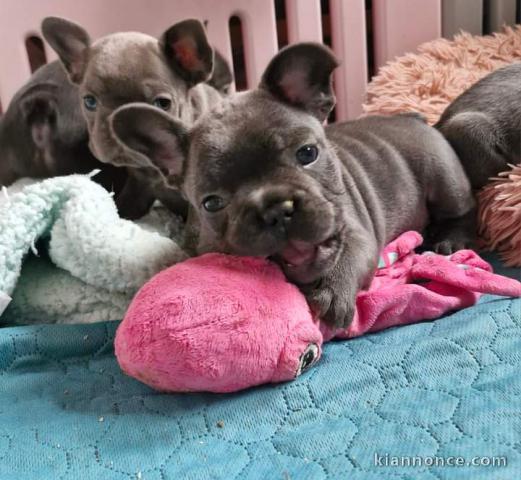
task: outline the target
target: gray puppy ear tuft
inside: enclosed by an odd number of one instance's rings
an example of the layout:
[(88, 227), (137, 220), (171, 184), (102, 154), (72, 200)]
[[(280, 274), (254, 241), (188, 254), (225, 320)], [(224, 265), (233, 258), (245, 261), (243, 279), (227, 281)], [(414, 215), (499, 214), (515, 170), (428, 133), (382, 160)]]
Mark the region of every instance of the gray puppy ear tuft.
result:
[(332, 73), (339, 63), (332, 51), (326, 46), (316, 43), (299, 43), (285, 48), (278, 53), (271, 61), (265, 71), (261, 81), (260, 88), (267, 90), (276, 97), (284, 102), (307, 111), (322, 121), (326, 119), (336, 102), (332, 86)]
[(62, 18), (56, 17), (47, 17), (43, 20), (41, 28), (44, 38), (55, 51), (63, 64), (72, 82), (77, 84), (81, 82), (83, 78), (88, 60), (89, 49), (91, 41), (87, 32), (80, 26), (72, 22)]
[(118, 108), (110, 117), (110, 126), (115, 139), (122, 145), (145, 158), (150, 167), (154, 167), (159, 170), (167, 185), (179, 188), (183, 179), (185, 159), (188, 148), (188, 136), (186, 128), (179, 122), (163, 111), (144, 103), (133, 103)]

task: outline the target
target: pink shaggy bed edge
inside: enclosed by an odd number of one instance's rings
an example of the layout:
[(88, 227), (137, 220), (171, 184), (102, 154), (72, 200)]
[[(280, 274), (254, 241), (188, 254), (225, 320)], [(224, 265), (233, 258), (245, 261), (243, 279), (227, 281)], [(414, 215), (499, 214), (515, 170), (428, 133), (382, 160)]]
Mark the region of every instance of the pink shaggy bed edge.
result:
[(487, 36), (474, 36), (467, 33), (461, 33), (452, 40), (442, 38), (420, 45), (417, 53), (410, 53), (398, 58), (381, 68), (368, 86), (366, 102), (363, 107), (365, 114), (391, 114), (407, 111), (423, 112), (429, 123), (434, 124), (448, 104), (470, 86), (490, 72), (516, 61), (521, 61), (521, 24), (514, 27), (505, 27), (504, 31)]

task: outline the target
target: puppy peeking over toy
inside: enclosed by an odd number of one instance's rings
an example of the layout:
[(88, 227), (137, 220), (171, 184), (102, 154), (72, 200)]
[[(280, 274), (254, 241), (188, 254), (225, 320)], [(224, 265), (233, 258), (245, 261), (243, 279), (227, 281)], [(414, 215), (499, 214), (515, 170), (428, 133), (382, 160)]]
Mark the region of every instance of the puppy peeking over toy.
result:
[(147, 105), (130, 105), (118, 109), (112, 116), (112, 128), (120, 142), (162, 173), (168, 185), (181, 190), (190, 203), (198, 219), (197, 253), (220, 252), (241, 255), (271, 257), (279, 264), (288, 278), (299, 286), (322, 320), (335, 327), (346, 327), (353, 320), (357, 291), (368, 287), (375, 271), (378, 255), (385, 245), (406, 230), (422, 231), (431, 222), (429, 240), (433, 248), (443, 253), (450, 253), (470, 245), (474, 239), (474, 201), (470, 184), (454, 151), (439, 132), (426, 124), (420, 116), (412, 114), (389, 117), (376, 116), (325, 126), (321, 124), (335, 104), (330, 75), (339, 63), (331, 51), (322, 45), (309, 43), (290, 46), (274, 57), (265, 71), (259, 88), (230, 98), (202, 116), (191, 130), (172, 117)]
[[(190, 130), (171, 118), (144, 105), (123, 106), (112, 117), (113, 130), (121, 142), (161, 170), (167, 184), (180, 188), (197, 213), (199, 224), (198, 253), (215, 252), (178, 264), (157, 275), (137, 294), (116, 336), (116, 354), (124, 371), (159, 390), (231, 392), (259, 384), (293, 379), (319, 359), (322, 342), (335, 336), (344, 338), (401, 324), (435, 318), (447, 312), (475, 304), (481, 292), (521, 297), (521, 283), (491, 273), (491, 267), (470, 250), (461, 250), (474, 241), (475, 208), (471, 186), (454, 151), (442, 135), (417, 115), (377, 116), (325, 127), (321, 125), (334, 103), (330, 75), (338, 63), (329, 50), (317, 44), (300, 44), (281, 51), (269, 64), (258, 89), (229, 100), (207, 114)], [(413, 252), (423, 241), (419, 234), (407, 230), (423, 230), (430, 220), (428, 245), (439, 253), (419, 255)], [(377, 270), (378, 253), (383, 253)]]

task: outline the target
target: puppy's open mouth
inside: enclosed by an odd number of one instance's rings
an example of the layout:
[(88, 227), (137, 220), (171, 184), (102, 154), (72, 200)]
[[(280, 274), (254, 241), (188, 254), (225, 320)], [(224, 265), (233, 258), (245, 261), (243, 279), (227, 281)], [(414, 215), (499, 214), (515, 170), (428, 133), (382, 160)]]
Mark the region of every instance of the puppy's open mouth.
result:
[(280, 254), (280, 257), (285, 265), (285, 266), (290, 267), (300, 266), (306, 264), (312, 263), (315, 259), (318, 253), (319, 246), (306, 242), (295, 240), (297, 241), (290, 241)]
[(337, 236), (333, 236), (318, 244), (297, 240), (291, 240), (280, 253), (271, 257), (282, 266), (286, 274), (291, 278), (297, 281), (307, 281), (311, 270), (318, 272), (330, 267), (331, 259), (335, 254), (338, 248)]

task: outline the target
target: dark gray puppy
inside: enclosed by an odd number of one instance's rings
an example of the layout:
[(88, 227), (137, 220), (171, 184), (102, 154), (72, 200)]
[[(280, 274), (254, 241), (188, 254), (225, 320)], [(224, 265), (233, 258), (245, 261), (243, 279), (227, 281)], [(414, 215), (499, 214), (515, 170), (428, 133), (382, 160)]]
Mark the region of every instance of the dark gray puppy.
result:
[(59, 62), (54, 62), (37, 70), (13, 98), (0, 124), (0, 185), (8, 185), (22, 177), (44, 178), (75, 173), (87, 173), (95, 169), (101, 169), (101, 173), (93, 178), (109, 189), (116, 188), (124, 181), (120, 171), (114, 167), (100, 163), (92, 154), (88, 147), (88, 132), (80, 109), (75, 107), (77, 103), (77, 88), (70, 84)]
[(338, 63), (329, 49), (317, 44), (297, 44), (280, 52), (270, 63), (257, 90), (237, 95), (201, 118), (190, 131), (170, 116), (144, 105), (125, 106), (113, 115), (113, 129), (120, 140), (159, 168), (168, 184), (180, 187), (196, 211), (200, 222), (198, 252), (215, 251), (246, 255), (269, 256), (279, 262), (289, 279), (298, 284), (324, 319), (334, 325), (345, 326), (352, 320), (357, 292), (370, 282), (375, 269), (379, 252), (385, 243), (407, 230), (423, 230), (429, 219), (441, 227), (434, 241), (439, 249), (447, 252), (464, 246), (474, 235), (469, 226), (474, 203), (469, 182), (453, 150), (441, 134), (416, 115), (388, 117), (375, 116), (324, 127), (322, 123), (335, 104), (330, 75)]
[(489, 178), (508, 168), (508, 163), (519, 163), (521, 156), (521, 63), (516, 63), (495, 71), (483, 78), (454, 100), (444, 112), (436, 126), (449, 141), (459, 156), (474, 189), (479, 189), (487, 183)]
[[(155, 106), (190, 124), (200, 115), (221, 100), (221, 93), (216, 88), (202, 82), (211, 80), (214, 66), (214, 51), (208, 43), (202, 24), (196, 20), (187, 20), (173, 25), (158, 39), (138, 32), (125, 32), (108, 35), (92, 43), (87, 32), (77, 24), (61, 18), (49, 17), (42, 22), (42, 31), (46, 40), (57, 53), (66, 70), (71, 81), (78, 86), (84, 116), (87, 122), (90, 149), (101, 161), (120, 167), (128, 167), (129, 178), (123, 190), (115, 199), (121, 215), (127, 218), (139, 218), (147, 212), (156, 198), (177, 213), (186, 214), (187, 204), (175, 190), (166, 189), (156, 170), (142, 163), (127, 149), (118, 144), (112, 137), (108, 122), (109, 114), (122, 105), (133, 102), (145, 102)], [(222, 92), (228, 88), (226, 82), (232, 79), (229, 68), (222, 58), (218, 56), (219, 65), (213, 82)]]

